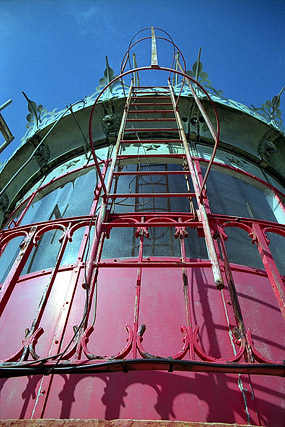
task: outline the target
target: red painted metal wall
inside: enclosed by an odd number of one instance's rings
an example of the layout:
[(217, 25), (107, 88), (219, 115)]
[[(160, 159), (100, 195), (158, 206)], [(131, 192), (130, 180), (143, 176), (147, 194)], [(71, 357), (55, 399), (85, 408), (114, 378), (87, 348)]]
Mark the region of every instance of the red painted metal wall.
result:
[[(78, 418), (172, 420), (250, 424), (280, 427), (284, 425), (284, 336), (284, 266), (281, 253), (284, 248), (285, 227), (280, 219), (284, 213), (281, 192), (253, 174), (217, 161), (213, 165), (205, 187), (205, 168), (214, 161), (202, 160), (190, 149), (177, 108), (178, 101), (170, 83), (159, 96), (131, 85), (115, 147), (99, 163), (93, 145), (91, 112), (90, 139), (94, 162), (46, 183), (21, 203), (0, 233), (1, 257), (0, 410), (1, 419)], [(207, 122), (214, 139), (216, 152), (219, 141), (219, 121), (216, 130)], [(133, 153), (134, 147), (147, 145), (141, 152)], [(209, 120), (198, 99), (197, 105), (203, 115)], [(187, 78), (182, 69), (178, 73)], [(150, 112), (157, 116), (150, 120)]]

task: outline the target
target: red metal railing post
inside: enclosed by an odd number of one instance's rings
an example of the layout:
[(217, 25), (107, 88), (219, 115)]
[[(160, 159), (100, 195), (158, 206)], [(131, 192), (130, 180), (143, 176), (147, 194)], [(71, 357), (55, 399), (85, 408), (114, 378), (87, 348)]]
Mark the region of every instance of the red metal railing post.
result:
[(222, 276), (217, 255), (213, 241), (212, 234), (209, 224), (207, 214), (204, 205), (201, 203), (200, 196), (201, 193), (200, 186), (194, 166), (193, 161), (188, 145), (180, 116), (175, 106), (175, 99), (173, 89), (169, 81), (169, 87), (174, 110), (175, 115), (181, 139), (183, 142), (184, 149), (195, 192), (198, 206), (198, 214), (200, 218), (197, 218), (202, 222), (205, 236), (205, 240), (209, 258), (212, 264), (212, 269), (215, 282), (217, 288), (222, 289), (224, 285)]
[(258, 223), (253, 223), (252, 230), (253, 228), (253, 237), (255, 241), (256, 239), (257, 247), (259, 252), (266, 271), (279, 306), (282, 315), (285, 321), (285, 303), (284, 286), (283, 281), (274, 261), (264, 235)]

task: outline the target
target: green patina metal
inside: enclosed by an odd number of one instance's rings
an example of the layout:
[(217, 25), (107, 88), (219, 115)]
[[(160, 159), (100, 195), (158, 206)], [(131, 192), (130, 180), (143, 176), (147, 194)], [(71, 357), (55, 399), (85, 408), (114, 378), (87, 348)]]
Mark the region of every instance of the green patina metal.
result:
[[(280, 109), (280, 98), (284, 88), (275, 96), (271, 100), (266, 100), (264, 104), (260, 107), (256, 107), (252, 105), (249, 107), (243, 104), (225, 97), (222, 90), (216, 90), (209, 79), (208, 73), (203, 70), (202, 62), (200, 61), (201, 49), (200, 49), (197, 61), (193, 64), (192, 69), (187, 71), (188, 75), (196, 79), (199, 83), (205, 87), (214, 101), (246, 113), (270, 125), (280, 132), (285, 133), (285, 128), (282, 121), (282, 113)], [(64, 111), (58, 111), (55, 108), (52, 112), (48, 112), (42, 105), (38, 105), (29, 99), (23, 91), (23, 93), (28, 102), (28, 109), (30, 113), (27, 116), (27, 124), (28, 130), (22, 139), (22, 143), (33, 136), (35, 132), (45, 127), (58, 119), (62, 115)], [(106, 58), (106, 68), (104, 72), (104, 77), (101, 78), (95, 92), (78, 103), (73, 108), (73, 112), (92, 105), (98, 94), (104, 86), (112, 81), (116, 76), (113, 70), (109, 65), (107, 55)], [(128, 87), (123, 88), (120, 82), (111, 85), (102, 98), (102, 101), (114, 98), (118, 98), (125, 97), (128, 93)], [(188, 87), (184, 84), (181, 94), (182, 96), (193, 97)], [(174, 88), (175, 92), (179, 94), (182, 83), (177, 83)], [(198, 96), (202, 99), (206, 97), (197, 87)]]

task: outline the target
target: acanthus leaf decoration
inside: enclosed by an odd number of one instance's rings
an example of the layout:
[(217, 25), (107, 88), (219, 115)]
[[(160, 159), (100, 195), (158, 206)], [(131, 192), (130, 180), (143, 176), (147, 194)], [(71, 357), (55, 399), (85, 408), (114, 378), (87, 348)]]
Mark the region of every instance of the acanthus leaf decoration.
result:
[(212, 86), (212, 82), (210, 80), (207, 72), (203, 71), (203, 66), (201, 61), (200, 60), (201, 50), (200, 48), (197, 61), (194, 63), (191, 70), (186, 71), (186, 74), (193, 78), (215, 95), (220, 98), (227, 100), (229, 99), (224, 96), (223, 95), (223, 91), (221, 90), (217, 90)]
[(26, 94), (22, 90), (22, 92), (28, 103), (28, 109), (30, 113), (26, 116), (28, 122), (26, 126), (28, 127), (32, 124), (38, 129), (41, 122), (41, 116), (48, 111), (42, 106), (44, 105), (38, 105), (33, 101), (28, 98)]
[(283, 86), (278, 95), (274, 96), (271, 101), (267, 100), (263, 103), (261, 107), (255, 107), (252, 103), (250, 109), (253, 111), (258, 113), (259, 114), (265, 119), (272, 124), (274, 124), (278, 127), (284, 131), (285, 131), (282, 120), (281, 115), (282, 117), (282, 113), (279, 107), (280, 107), (280, 99), (281, 95), (285, 88), (285, 86)]
[[(99, 81), (99, 86), (96, 87), (96, 91), (101, 89), (105, 87), (108, 84), (116, 77), (118, 77), (114, 74), (114, 70), (109, 66), (108, 59), (108, 58), (106, 55), (106, 68), (104, 72), (104, 77), (102, 77)], [(111, 85), (108, 92), (112, 94), (112, 90), (115, 85)]]

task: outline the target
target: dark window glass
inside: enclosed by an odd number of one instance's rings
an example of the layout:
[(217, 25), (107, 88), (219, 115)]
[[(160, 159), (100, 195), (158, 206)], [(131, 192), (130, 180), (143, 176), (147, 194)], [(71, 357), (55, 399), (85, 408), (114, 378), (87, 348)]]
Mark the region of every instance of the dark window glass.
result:
[(20, 250), (19, 244), (23, 241), (24, 237), (20, 236), (13, 239), (9, 241), (0, 257), (0, 283), (4, 282), (7, 276), (7, 275), (12, 267), (15, 260)]
[(264, 267), (257, 248), (255, 244), (253, 245), (249, 236), (247, 232), (239, 228), (233, 227), (226, 227), (225, 231), (229, 239), (225, 242), (227, 254), (230, 262), (251, 267), (256, 268), (264, 269)]
[(199, 237), (196, 229), (191, 228), (187, 228), (188, 236), (184, 241), (185, 241), (185, 249), (186, 257), (190, 258), (207, 259), (208, 259), (208, 255), (205, 242), (205, 238), (203, 237)]
[[(126, 193), (131, 195), (133, 193), (182, 193), (193, 192), (191, 179), (186, 180), (185, 175), (131, 175), (129, 176), (123, 175), (113, 181), (112, 192), (119, 193)], [(112, 208), (116, 213), (129, 212), (190, 212), (190, 203), (188, 197), (178, 198), (173, 197), (171, 198), (157, 197), (139, 198), (135, 199), (129, 197), (125, 199), (119, 198), (114, 201)], [(183, 166), (180, 164), (168, 164), (151, 163), (147, 164), (143, 164), (125, 165), (122, 170), (127, 172), (136, 171), (144, 172), (159, 171), (183, 171)]]
[[(206, 184), (210, 207), (213, 213), (266, 220), (276, 222), (276, 218), (272, 211), (272, 210), (263, 191), (250, 184), (235, 177), (215, 170), (211, 170)], [(202, 171), (206, 171), (204, 167)]]
[(109, 239), (105, 238), (103, 248), (101, 259), (113, 258), (123, 258), (136, 257), (138, 256), (140, 239), (135, 237), (135, 228), (119, 227), (111, 230)]
[(144, 238), (143, 252), (143, 256), (146, 257), (156, 256), (159, 257), (180, 257), (181, 255), (179, 240), (175, 238), (175, 231), (173, 227), (169, 228), (164, 227), (148, 228), (149, 234), (149, 238)]
[(15, 227), (13, 226), (15, 225), (11, 223), (13, 222), (17, 222), (22, 213), (28, 202), (28, 200), (26, 200), (26, 202), (20, 207), (15, 211), (13, 215), (11, 215), (10, 219), (9, 219), (5, 228), (6, 229)]
[[(72, 237), (72, 241), (68, 242), (61, 261), (61, 265), (67, 265), (71, 264), (76, 263), (80, 246), (82, 242), (83, 236), (85, 229), (85, 227), (81, 228), (80, 228), (73, 233)], [(94, 228), (92, 228), (90, 234), (90, 246), (91, 244), (94, 232)]]
[[(54, 268), (61, 245), (59, 240), (62, 235), (62, 230), (56, 229), (44, 233), (38, 243), (37, 247), (34, 247), (26, 263), (22, 272), (22, 275), (49, 268)], [(68, 241), (61, 261), (61, 265), (67, 265), (76, 263), (79, 249), (81, 244), (85, 227), (83, 227), (75, 231), (72, 237), (72, 241)], [(93, 233), (91, 233), (91, 241), (92, 237)]]
[(269, 248), (280, 274), (285, 275), (285, 255), (284, 257), (285, 249), (285, 238), (282, 236), (275, 233), (271, 233), (269, 232), (268, 231), (267, 236), (269, 240)]
[(89, 214), (94, 196), (95, 180), (95, 170), (89, 170), (88, 173), (74, 176), (75, 175), (70, 176), (70, 181), (66, 182), (62, 179), (50, 185), (38, 193), (23, 219), (21, 225), (38, 222), (67, 217), (79, 216)]
[(22, 272), (22, 275), (37, 271), (54, 267), (61, 244), (59, 240), (62, 235), (62, 230), (56, 229), (55, 230), (51, 230), (43, 234), (39, 241), (37, 246), (33, 248), (27, 261)]

